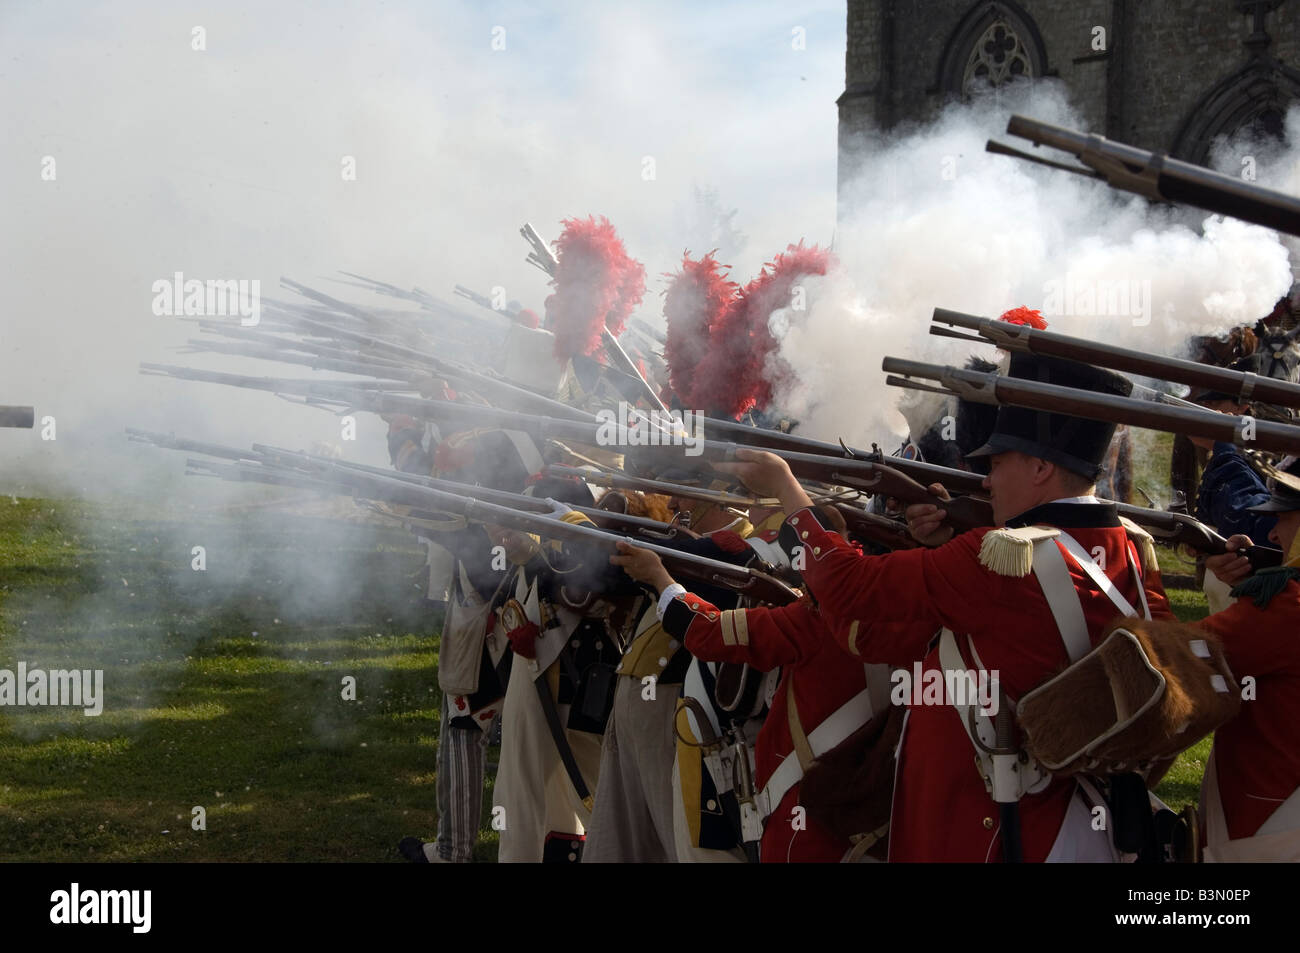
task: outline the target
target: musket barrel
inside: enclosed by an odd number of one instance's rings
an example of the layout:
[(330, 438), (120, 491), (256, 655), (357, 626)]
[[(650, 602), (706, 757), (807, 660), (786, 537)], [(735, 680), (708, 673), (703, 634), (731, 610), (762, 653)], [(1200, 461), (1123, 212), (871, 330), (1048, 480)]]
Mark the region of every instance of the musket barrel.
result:
[(1003, 404), (1192, 436), (1284, 453), (1300, 453), (1300, 427), (1218, 413), (1212, 410), (1153, 403), (1130, 398), (945, 366), (886, 357), (882, 363), (885, 372), (939, 381), (959, 396), (987, 403)]
[[(613, 550), (618, 538), (602, 530), (566, 523), (559, 520), (529, 514), (510, 508), (427, 487), (418, 486), (390, 477), (356, 471), (354, 479), (359, 493), (376, 492), (381, 498), (418, 507), (461, 514), (468, 519), (553, 538), (595, 543), (603, 549)], [(742, 589), (761, 585), (768, 601), (795, 601), (797, 594), (774, 578), (747, 568), (640, 540), (626, 540), (636, 546), (654, 551), (663, 558), (679, 564), (685, 563), (710, 572), (719, 581), (730, 580), (728, 584)]]
[(977, 493), (982, 491), (982, 475), (941, 467), (922, 462), (887, 456), (878, 452), (870, 452), (797, 435), (761, 428), (751, 427), (738, 422), (706, 417), (703, 422), (704, 433), (720, 433), (740, 444), (762, 449), (811, 453), (882, 464), (905, 473), (922, 482), (942, 482), (951, 490), (962, 493)]
[[(397, 479), (414, 485), (440, 489), (477, 499), (530, 512), (549, 513), (551, 508), (544, 499), (487, 487), (475, 486), (438, 478), (329, 458), (309, 453), (292, 451), (261, 444), (253, 444), (254, 457), (262, 457), (275, 461), (286, 460), (327, 472), (354, 471)], [(603, 522), (625, 528), (660, 532), (669, 529), (669, 525), (652, 519), (577, 505), (568, 507), (598, 522)]]
[(591, 470), (586, 468), (574, 468), (556, 464), (548, 464), (543, 471), (548, 476), (576, 478), (598, 485), (677, 497), (728, 506), (748, 506), (757, 505), (755, 500), (722, 491), (684, 485), (669, 482)]
[(1255, 400), (1291, 407), (1300, 407), (1300, 384), (1178, 358), (1155, 357), (1147, 353), (1053, 332), (935, 307), (932, 321), (976, 331), (990, 343), (1008, 349), (1079, 361), (1114, 370), (1237, 395), (1242, 400)]
[(1087, 134), (1016, 115), (1008, 121), (1007, 133), (1072, 153), (1088, 166), (1105, 175), (1111, 185), (1153, 198), (1189, 204), (1215, 213), (1227, 215), (1294, 235), (1300, 235), (1300, 198), (1270, 189), (1159, 153), (1151, 152), (1093, 134)]
[(34, 408), (30, 406), (20, 406), (0, 405), (0, 428), (11, 428), (30, 429), (34, 427)]

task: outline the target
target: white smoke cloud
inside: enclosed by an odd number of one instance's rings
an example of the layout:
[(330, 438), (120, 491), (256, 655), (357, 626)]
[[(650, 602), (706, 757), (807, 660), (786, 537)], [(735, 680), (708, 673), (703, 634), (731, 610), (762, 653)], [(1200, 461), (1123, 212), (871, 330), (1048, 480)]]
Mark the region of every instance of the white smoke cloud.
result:
[[(835, 98), (843, 85), (844, 11), (838, 0), (802, 4), (572, 3), (542, 10), (525, 3), (268, 4), (239, 0), (217, 5), (155, 1), (66, 8), (8, 3), (0, 11), (0, 111), (7, 117), (0, 159), (0, 253), (10, 268), (0, 289), (1, 403), (28, 404), (57, 420), (57, 440), (0, 430), (5, 460), (0, 487), (25, 493), (150, 492), (180, 470), (180, 457), (126, 445), (121, 428), (135, 426), (243, 445), (258, 439), (296, 447), (341, 440), (338, 420), (259, 393), (137, 376), (137, 362), (150, 361), (287, 377), (311, 377), (310, 371), (228, 357), (180, 357), (170, 350), (198, 334), (191, 324), (151, 314), (152, 282), (180, 271), (189, 279), (260, 279), (263, 296), (294, 299), (276, 286), (283, 275), (362, 305), (393, 305), (321, 279), (341, 268), (452, 298), (457, 283), (542, 311), (548, 278), (527, 263), (518, 227), (531, 220), (547, 241), (558, 237), (562, 218), (606, 214), (647, 271), (649, 290), (639, 316), (661, 326), (660, 274), (676, 269), (684, 248), (711, 238), (713, 222), (684, 235), (698, 187), (714, 190), (717, 209), (741, 209), (731, 225), (751, 242), (731, 265), (750, 275), (770, 252), (801, 236), (826, 242), (835, 217)], [(349, 458), (386, 462), (381, 421), (363, 413)], [(342, 177), (347, 156), (355, 161), (355, 181)], [(51, 156), (57, 179), (40, 177)]]
[(934, 306), (990, 317), (1020, 305), (1043, 310), (1052, 329), (1169, 356), (1186, 356), (1188, 338), (1252, 321), (1268, 312), (1293, 281), (1287, 249), (1273, 232), (1232, 220), (1154, 207), (1098, 182), (984, 152), (986, 139), (1005, 137), (1006, 119), (1015, 112), (1070, 128), (1083, 128), (1056, 84), (1045, 81), (969, 105), (949, 107), (933, 124), (863, 147), (862, 171), (843, 194), (849, 213), (836, 238), (840, 272), (808, 282), (808, 313), (774, 317), (773, 327), (792, 319), (780, 351), (805, 384), (778, 401), (803, 421), (802, 433), (863, 446), (904, 432), (904, 422), (894, 408), (901, 392), (885, 385), (879, 362), (887, 355), (934, 363), (960, 364), (973, 352), (992, 360), (992, 349), (928, 335)]

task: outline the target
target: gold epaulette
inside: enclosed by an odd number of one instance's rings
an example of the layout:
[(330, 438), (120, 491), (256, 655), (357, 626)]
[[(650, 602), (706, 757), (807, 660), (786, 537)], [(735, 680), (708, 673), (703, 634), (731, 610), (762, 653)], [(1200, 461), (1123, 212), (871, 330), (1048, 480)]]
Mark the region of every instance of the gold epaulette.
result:
[(982, 539), (979, 555), (980, 564), (996, 574), (1018, 578), (1026, 576), (1033, 571), (1033, 551), (1035, 543), (1060, 536), (1060, 530), (1052, 527), (1030, 526), (1014, 529), (1002, 528), (989, 531)]

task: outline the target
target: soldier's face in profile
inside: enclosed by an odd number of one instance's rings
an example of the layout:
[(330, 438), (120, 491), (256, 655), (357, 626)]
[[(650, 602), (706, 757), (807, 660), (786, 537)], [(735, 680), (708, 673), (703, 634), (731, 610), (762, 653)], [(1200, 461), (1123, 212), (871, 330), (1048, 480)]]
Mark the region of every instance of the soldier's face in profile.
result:
[(982, 484), (989, 492), (994, 514), (995, 523), (999, 526), (1004, 525), (1006, 521), (1026, 511), (1039, 502), (1035, 494), (1036, 486), (1035, 477), (1044, 461), (1015, 451), (989, 456), (990, 472)]
[(1300, 510), (1279, 513), (1277, 523), (1269, 535), (1269, 540), (1280, 547), (1284, 554), (1292, 554), (1298, 532), (1300, 532)]

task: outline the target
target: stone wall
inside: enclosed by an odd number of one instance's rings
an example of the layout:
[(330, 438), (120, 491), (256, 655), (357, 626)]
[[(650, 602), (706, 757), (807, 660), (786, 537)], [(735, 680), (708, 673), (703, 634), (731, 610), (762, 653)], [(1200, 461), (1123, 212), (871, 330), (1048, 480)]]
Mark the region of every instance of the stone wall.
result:
[[(1012, 5), (1025, 13), (1038, 29), (1046, 56), (1046, 75), (1061, 79), (1086, 128), (1148, 149), (1170, 151), (1198, 103), (1214, 86), (1252, 60), (1246, 41), (1252, 35), (1253, 15), (1239, 11), (1236, 0), (1022, 0)], [(968, 0), (847, 0), (846, 91), (839, 101), (841, 156), (851, 141), (887, 130), (905, 122), (930, 119), (948, 98), (939, 85), (941, 62), (955, 32), (966, 14), (990, 4)], [(1264, 52), (1294, 70), (1300, 63), (1300, 0), (1284, 0), (1266, 16), (1265, 27), (1271, 41)], [(1105, 52), (1093, 50), (1096, 27), (1105, 28)], [(842, 163), (841, 180), (852, 171)]]

